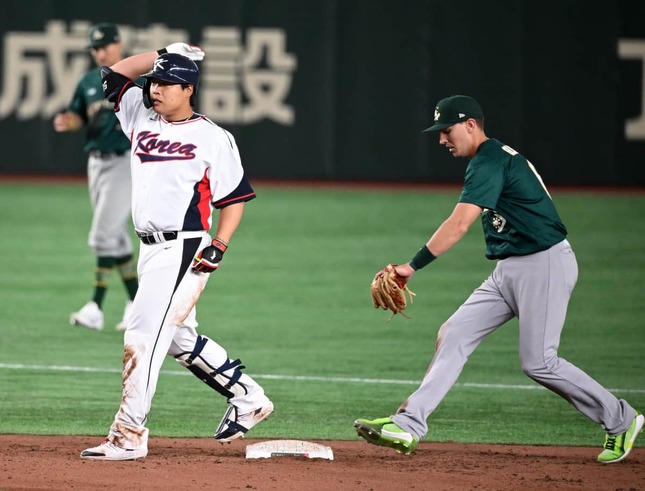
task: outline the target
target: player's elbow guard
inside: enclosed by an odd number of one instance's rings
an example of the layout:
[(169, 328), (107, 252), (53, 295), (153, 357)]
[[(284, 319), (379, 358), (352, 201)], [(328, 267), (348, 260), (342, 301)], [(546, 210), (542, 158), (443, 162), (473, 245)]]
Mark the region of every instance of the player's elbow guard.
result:
[(120, 87), (130, 80), (126, 77), (114, 71), (110, 68), (104, 65), (101, 69), (102, 90), (105, 98), (116, 105)]

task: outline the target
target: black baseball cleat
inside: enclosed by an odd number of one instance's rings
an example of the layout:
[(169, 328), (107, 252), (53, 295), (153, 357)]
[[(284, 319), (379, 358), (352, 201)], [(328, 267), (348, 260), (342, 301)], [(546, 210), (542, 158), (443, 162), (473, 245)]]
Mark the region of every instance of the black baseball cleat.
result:
[(266, 419), (273, 412), (274, 406), (272, 402), (267, 398), (265, 403), (261, 407), (243, 414), (238, 414), (238, 410), (236, 406), (230, 405), (223, 417), (215, 433), (214, 438), (221, 443), (229, 443), (234, 440), (239, 438), (243, 438), (246, 433), (256, 425)]

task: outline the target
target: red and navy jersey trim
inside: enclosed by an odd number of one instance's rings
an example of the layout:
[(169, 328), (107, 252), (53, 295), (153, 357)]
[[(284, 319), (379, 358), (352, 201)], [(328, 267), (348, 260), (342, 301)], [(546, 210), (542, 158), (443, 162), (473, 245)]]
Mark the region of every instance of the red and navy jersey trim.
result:
[(193, 195), (185, 215), (182, 230), (190, 231), (197, 230), (209, 230), (209, 221), (211, 214), (210, 204), (212, 197), (210, 189), (210, 181), (206, 171), (200, 181), (196, 183), (193, 189)]
[(235, 190), (225, 197), (213, 203), (213, 205), (217, 210), (236, 203), (249, 201), (255, 198), (256, 195), (248, 180), (244, 174), (242, 178)]

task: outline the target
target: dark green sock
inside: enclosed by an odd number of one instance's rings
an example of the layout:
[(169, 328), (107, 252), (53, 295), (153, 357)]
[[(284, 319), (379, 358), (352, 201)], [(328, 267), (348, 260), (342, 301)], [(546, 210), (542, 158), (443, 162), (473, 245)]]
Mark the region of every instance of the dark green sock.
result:
[(122, 280), (126, 288), (130, 300), (133, 300), (138, 288), (138, 281), (136, 267), (132, 255), (120, 257), (115, 259), (115, 263), (117, 267)]
[(95, 272), (95, 277), (93, 301), (96, 302), (100, 309), (101, 307), (106, 294), (108, 286), (108, 277), (115, 263), (115, 259), (112, 257), (97, 257), (97, 266)]

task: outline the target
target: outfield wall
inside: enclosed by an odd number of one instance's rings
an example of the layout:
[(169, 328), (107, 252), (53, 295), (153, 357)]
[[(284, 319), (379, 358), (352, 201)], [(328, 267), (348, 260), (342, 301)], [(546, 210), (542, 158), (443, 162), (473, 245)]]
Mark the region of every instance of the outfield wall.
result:
[(81, 74), (92, 64), (85, 48), (87, 27), (93, 22), (108, 21), (120, 24), (128, 53), (154, 49), (179, 40), (202, 45), (208, 57), (200, 66), (202, 73), (198, 109), (236, 135), (249, 176), (259, 179), (361, 180), (442, 183), (461, 182), (466, 161), (456, 161), (438, 145), (436, 135), (420, 134), (432, 121), (436, 100), (453, 93), (467, 93), (477, 98), (485, 109), (487, 132), (526, 154), (549, 185), (645, 185), (645, 2), (560, 0), (441, 0), (228, 0), (179, 2), (112, 0), (108, 6), (85, 1), (44, 1), (11, 3), (0, 20), (0, 127), (4, 150), (0, 158), (0, 174), (33, 174), (76, 175), (85, 173), (82, 134), (55, 134), (50, 123), (55, 113), (65, 107)]

